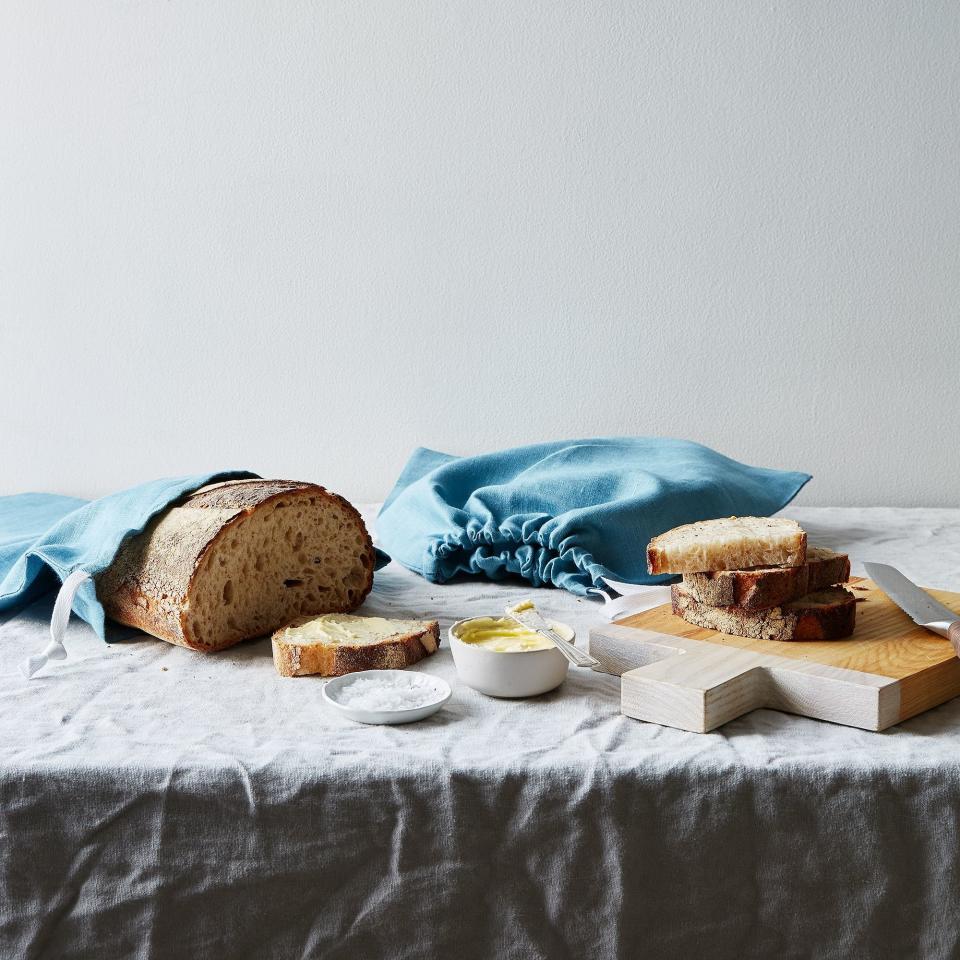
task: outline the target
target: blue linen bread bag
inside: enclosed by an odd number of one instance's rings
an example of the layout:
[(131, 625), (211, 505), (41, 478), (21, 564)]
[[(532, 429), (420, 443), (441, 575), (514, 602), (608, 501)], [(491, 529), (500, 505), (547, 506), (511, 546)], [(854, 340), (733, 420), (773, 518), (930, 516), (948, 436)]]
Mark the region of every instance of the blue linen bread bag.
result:
[(229, 471), (185, 477), (159, 479), (92, 501), (44, 493), (27, 493), (0, 498), (0, 617), (19, 608), (48, 589), (61, 586), (51, 623), (52, 642), (42, 654), (32, 658), (24, 671), (32, 677), (48, 660), (66, 657), (61, 639), (72, 609), (104, 639), (104, 610), (97, 598), (93, 578), (109, 566), (126, 536), (143, 530), (154, 516), (187, 494), (208, 484), (235, 479), (254, 478), (258, 475), (244, 471)]
[(535, 586), (554, 585), (579, 595), (604, 586), (602, 578), (636, 584), (661, 583), (670, 578), (647, 573), (646, 546), (652, 537), (683, 523), (734, 515), (771, 515), (789, 503), (810, 478), (809, 474), (747, 466), (692, 441), (653, 437), (623, 437), (540, 443), (477, 456), (457, 457), (423, 448), (415, 450), (378, 515), (377, 530), (381, 544), (400, 564), (440, 584), (460, 575), (483, 576), (495, 580), (517, 575)]
[[(201, 488), (226, 481), (257, 480), (257, 475), (243, 470), (156, 480), (90, 502), (70, 497), (33, 493), (0, 498), (0, 623), (6, 612), (14, 611), (43, 591), (61, 584), (51, 620), (51, 642), (43, 653), (30, 659), (23, 670), (32, 677), (47, 661), (66, 657), (62, 637), (72, 609), (91, 626), (101, 639), (105, 639), (105, 611), (97, 595), (94, 578), (111, 566), (125, 538), (142, 531), (155, 516)], [(309, 486), (281, 481), (264, 481), (260, 487), (274, 483), (279, 488)], [(234, 493), (241, 503), (253, 503), (251, 492)], [(377, 550), (373, 566), (380, 567), (388, 558)], [(299, 586), (303, 581), (290, 581)]]

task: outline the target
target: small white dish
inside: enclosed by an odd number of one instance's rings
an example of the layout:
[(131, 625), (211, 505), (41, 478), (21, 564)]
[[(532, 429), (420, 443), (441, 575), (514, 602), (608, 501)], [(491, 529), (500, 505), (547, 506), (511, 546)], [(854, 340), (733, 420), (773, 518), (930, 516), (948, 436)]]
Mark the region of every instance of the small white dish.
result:
[(347, 718), (359, 723), (396, 725), (409, 723), (424, 719), (439, 711), (451, 699), (452, 691), (449, 685), (441, 678), (421, 673), (412, 674), (424, 685), (430, 688), (430, 699), (422, 706), (406, 709), (373, 710), (351, 705), (342, 701), (345, 691), (358, 678), (390, 679), (391, 675), (406, 679), (412, 676), (405, 670), (368, 670), (348, 674), (328, 680), (323, 689), (323, 697), (330, 706)]
[[(491, 618), (474, 617), (456, 622), (449, 628), (449, 641), (460, 681), (489, 696), (504, 698), (518, 698), (536, 696), (550, 691), (561, 685), (567, 676), (569, 661), (555, 648), (517, 652), (497, 652), (460, 640), (458, 634), (461, 627), (474, 620)], [(568, 642), (575, 643), (576, 633), (570, 626), (553, 621), (548, 621), (551, 628)], [(502, 615), (494, 615), (496, 619), (503, 619)]]

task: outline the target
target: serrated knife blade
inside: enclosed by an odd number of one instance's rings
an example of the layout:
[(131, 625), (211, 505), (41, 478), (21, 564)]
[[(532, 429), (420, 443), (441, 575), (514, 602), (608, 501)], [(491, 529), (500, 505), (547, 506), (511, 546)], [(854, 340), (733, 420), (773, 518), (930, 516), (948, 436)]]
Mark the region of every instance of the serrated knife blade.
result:
[(911, 581), (895, 568), (886, 564), (866, 562), (864, 568), (872, 580), (918, 625), (950, 639), (960, 655), (960, 614), (949, 609)]

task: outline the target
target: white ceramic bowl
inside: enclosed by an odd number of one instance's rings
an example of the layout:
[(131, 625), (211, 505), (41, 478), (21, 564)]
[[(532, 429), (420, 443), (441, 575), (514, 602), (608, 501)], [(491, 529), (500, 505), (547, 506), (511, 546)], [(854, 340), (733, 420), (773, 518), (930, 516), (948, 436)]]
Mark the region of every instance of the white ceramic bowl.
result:
[[(530, 697), (551, 691), (564, 682), (570, 662), (555, 648), (519, 652), (501, 653), (463, 642), (458, 635), (460, 628), (473, 620), (490, 618), (475, 617), (456, 622), (449, 628), (449, 642), (460, 680), (478, 691), (493, 697), (510, 698)], [(568, 642), (575, 643), (575, 631), (567, 625), (548, 620), (551, 627)], [(491, 615), (501, 620), (503, 615)]]
[(421, 673), (416, 674), (417, 678), (422, 678), (431, 689), (432, 697), (425, 705), (410, 709), (390, 710), (371, 710), (348, 705), (341, 700), (344, 690), (358, 678), (367, 677), (385, 679), (390, 675), (409, 676), (404, 670), (369, 670), (351, 673), (328, 680), (323, 689), (323, 695), (328, 704), (347, 718), (361, 723), (372, 724), (404, 724), (424, 719), (440, 710), (451, 697), (452, 693), (450, 686), (441, 678)]

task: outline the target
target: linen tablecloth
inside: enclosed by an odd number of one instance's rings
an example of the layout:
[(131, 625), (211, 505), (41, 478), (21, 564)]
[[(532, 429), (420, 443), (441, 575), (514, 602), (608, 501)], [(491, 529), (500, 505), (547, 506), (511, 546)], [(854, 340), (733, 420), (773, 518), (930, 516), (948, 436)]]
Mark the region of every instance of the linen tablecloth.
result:
[[(960, 698), (878, 735), (763, 709), (704, 736), (642, 723), (618, 714), (619, 679), (577, 669), (557, 692), (526, 701), (493, 701), (458, 683), (448, 647), (414, 668), (442, 676), (455, 687), (449, 706), (427, 721), (404, 727), (367, 727), (342, 719), (323, 705), (320, 679), (277, 677), (266, 639), (205, 657), (115, 626), (107, 646), (76, 620), (65, 638), (73, 658), (29, 682), (17, 670), (21, 659), (45, 645), (49, 599), (0, 624), (0, 957), (607, 957), (949, 957), (960, 945)], [(960, 510), (791, 508), (812, 541), (850, 552), (857, 575), (865, 558), (894, 563), (920, 583), (960, 591)], [(435, 586), (392, 564), (380, 572), (362, 613), (439, 618), (443, 630), (460, 617), (500, 611), (506, 601), (530, 595), (551, 615), (574, 626), (585, 643), (588, 627), (603, 622), (599, 604), (558, 591), (474, 581)]]

